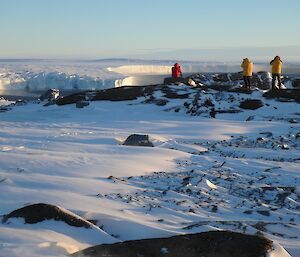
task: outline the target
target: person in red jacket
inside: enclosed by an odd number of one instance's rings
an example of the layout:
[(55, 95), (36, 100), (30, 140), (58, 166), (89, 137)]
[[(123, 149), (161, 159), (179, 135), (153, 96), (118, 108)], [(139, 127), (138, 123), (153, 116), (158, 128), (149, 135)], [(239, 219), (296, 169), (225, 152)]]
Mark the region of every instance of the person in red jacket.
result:
[(182, 77), (182, 71), (180, 65), (177, 63), (176, 62), (172, 68), (172, 78), (177, 78)]

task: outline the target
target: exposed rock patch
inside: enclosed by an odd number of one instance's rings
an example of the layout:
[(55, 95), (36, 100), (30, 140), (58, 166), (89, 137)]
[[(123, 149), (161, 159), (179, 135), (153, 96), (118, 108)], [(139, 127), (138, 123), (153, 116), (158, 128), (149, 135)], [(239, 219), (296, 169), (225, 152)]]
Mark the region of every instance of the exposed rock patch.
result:
[(130, 241), (108, 245), (100, 245), (86, 249), (70, 256), (77, 257), (102, 257), (106, 256), (115, 257), (154, 257), (152, 256), (159, 257), (165, 256), (172, 257), (197, 257), (201, 256), (210, 257), (257, 257), (266, 256), (267, 252), (272, 249), (272, 242), (266, 238), (225, 231), (213, 231), (202, 233), (177, 236), (166, 238), (151, 239)]
[(262, 107), (263, 105), (264, 107), (264, 105), (261, 100), (257, 99), (249, 99), (242, 101), (240, 104), (240, 108), (245, 109), (255, 110)]
[(53, 205), (41, 203), (31, 205), (15, 210), (8, 214), (3, 216), (2, 223), (7, 223), (12, 218), (24, 218), (26, 224), (34, 224), (42, 222), (46, 220), (50, 220), (61, 221), (71, 226), (77, 227), (81, 227), (90, 228), (91, 224), (87, 221), (74, 214), (63, 209), (59, 207)]
[(294, 100), (298, 102), (300, 102), (300, 89), (284, 89), (280, 90), (270, 90), (262, 95), (267, 98), (273, 98), (277, 99), (281, 101)]
[(153, 145), (151, 141), (149, 140), (149, 136), (147, 135), (132, 134), (127, 138), (123, 144), (123, 145), (132, 146), (142, 146), (153, 147)]

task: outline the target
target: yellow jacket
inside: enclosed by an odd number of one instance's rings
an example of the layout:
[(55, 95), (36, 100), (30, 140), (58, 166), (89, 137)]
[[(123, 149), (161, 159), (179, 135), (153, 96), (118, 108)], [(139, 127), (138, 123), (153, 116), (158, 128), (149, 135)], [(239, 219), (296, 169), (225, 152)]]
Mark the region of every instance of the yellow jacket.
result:
[(279, 56), (276, 56), (270, 63), (271, 66), (272, 64), (272, 74), (281, 74), (282, 70), (282, 62)]
[(242, 63), (241, 66), (243, 69), (243, 76), (252, 76), (253, 64), (254, 63), (250, 62), (248, 58), (245, 58)]

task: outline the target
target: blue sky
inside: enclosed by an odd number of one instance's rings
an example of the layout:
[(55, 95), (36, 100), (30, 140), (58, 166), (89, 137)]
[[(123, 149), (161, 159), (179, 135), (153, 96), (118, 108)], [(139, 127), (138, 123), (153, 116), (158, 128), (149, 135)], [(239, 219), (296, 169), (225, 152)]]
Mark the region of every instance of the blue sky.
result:
[(29, 58), (95, 58), (118, 57), (156, 57), (165, 56), (169, 52), (176, 54), (176, 50), (197, 50), (221, 48), (250, 48), (273, 47), (300, 46), (299, 20), (300, 0), (254, 0), (250, 1), (236, 0), (112, 0), (0, 0), (0, 58), (14, 57)]

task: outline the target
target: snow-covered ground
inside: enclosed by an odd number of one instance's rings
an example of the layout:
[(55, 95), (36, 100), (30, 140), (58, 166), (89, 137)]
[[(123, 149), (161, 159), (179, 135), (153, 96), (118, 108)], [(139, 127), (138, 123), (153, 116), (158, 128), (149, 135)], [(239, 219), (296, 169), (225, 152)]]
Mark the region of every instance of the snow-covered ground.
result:
[[(0, 113), (0, 216), (32, 203), (47, 203), (63, 207), (87, 220), (93, 220), (99, 228), (88, 229), (71, 227), (59, 221), (49, 221), (31, 225), (25, 224), (23, 219), (10, 219), (8, 223), (0, 224), (0, 257), (10, 257), (63, 256), (92, 245), (126, 240), (169, 236), (173, 235), (223, 229), (254, 234), (261, 233), (283, 246), (294, 257), (300, 256), (300, 190), (300, 147), (299, 104), (291, 102), (280, 103), (269, 99), (263, 108), (232, 114), (218, 114), (216, 119), (209, 118), (205, 113), (199, 116), (191, 116), (182, 110), (174, 112), (177, 106), (183, 106), (184, 99), (175, 99), (162, 106), (141, 103), (146, 99), (142, 98), (133, 101), (115, 102), (104, 101), (94, 102), (83, 109), (78, 109), (73, 105), (60, 106), (52, 105), (47, 107), (34, 103), (14, 107), (8, 111)], [(148, 134), (156, 147), (136, 147), (120, 145), (132, 133)], [(269, 256), (288, 256), (278, 245), (277, 253)], [(260, 98), (261, 93), (257, 91), (251, 97)], [(218, 104), (228, 108), (220, 99)], [(211, 99), (215, 96), (207, 94)]]

